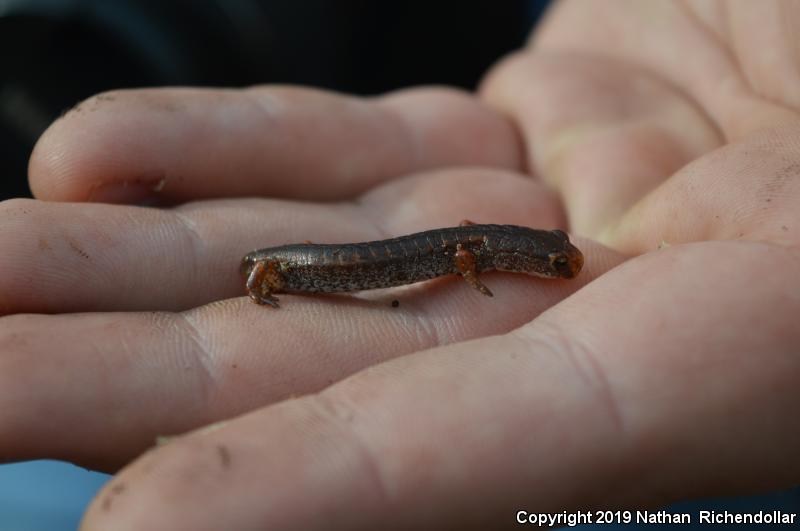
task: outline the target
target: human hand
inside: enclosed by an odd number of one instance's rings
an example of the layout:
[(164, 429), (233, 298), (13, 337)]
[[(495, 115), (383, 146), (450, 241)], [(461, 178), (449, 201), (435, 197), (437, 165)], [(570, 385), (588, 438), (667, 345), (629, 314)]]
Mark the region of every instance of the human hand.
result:
[[(598, 248), (585, 272), (576, 281), (538, 281), (518, 275), (486, 276), (497, 297), (491, 301), (459, 282), (447, 279), (376, 294), (318, 297), (282, 295), (283, 308), (273, 311), (248, 302), (238, 270), (241, 255), (255, 247), (309, 239), (320, 242), (367, 240), (455, 223), (467, 215), (478, 221), (508, 222), (540, 227), (566, 226), (557, 195), (512, 168), (520, 166), (518, 140), (509, 124), (472, 97), (448, 90), (415, 90), (369, 102), (302, 89), (274, 88), (245, 91), (144, 91), (112, 93), (87, 101), (50, 128), (31, 159), (31, 184), (41, 201), (16, 200), (3, 204), (0, 241), (10, 260), (2, 278), (5, 316), (0, 321), (2, 344), (2, 454), (8, 459), (55, 457), (111, 471), (153, 445), (157, 435), (173, 435), (296, 396), (316, 392), (363, 368), (394, 357), (471, 338), (507, 332), (527, 322), (619, 259)], [(232, 419), (234, 438), (212, 448), (213, 465), (252, 471), (249, 453), (238, 445), (251, 437)], [(181, 206), (161, 209), (90, 203), (86, 200), (153, 201), (147, 194)], [(341, 419), (316, 409), (319, 437), (341, 428)], [(191, 199), (228, 195), (328, 199), (328, 204), (285, 199)], [(118, 515), (121, 502), (103, 498), (100, 511)], [(256, 438), (301, 449), (282, 435)], [(301, 423), (293, 428), (312, 445), (316, 437)], [(289, 404), (306, 404), (304, 397), (264, 411), (270, 418)], [(360, 457), (358, 445), (343, 440), (343, 450)], [(289, 454), (276, 462), (302, 464)], [(354, 479), (364, 471), (354, 462)], [(495, 299), (503, 304), (487, 312)]]
[[(10, 260), (0, 279), (7, 313), (194, 309), (181, 313), (100, 313), (45, 316), (15, 315), (1, 319), (0, 452), (9, 458), (55, 456), (110, 469), (132, 457), (157, 434), (173, 434), (298, 394), (314, 392), (364, 367), (395, 357), (317, 393), (269, 406), (159, 447), (126, 469), (99, 497), (86, 522), (87, 528), (301, 528), (382, 525), (514, 525), (514, 509), (557, 510), (622, 503), (653, 504), (683, 496), (796, 482), (797, 331), (791, 325), (799, 303), (790, 180), (757, 203), (746, 188), (753, 174), (728, 184), (739, 218), (727, 219), (728, 230), (765, 230), (766, 214), (781, 216), (776, 246), (758, 232), (737, 241), (677, 244), (727, 238), (700, 224), (654, 216), (647, 199), (630, 208), (648, 189), (639, 180), (677, 190), (651, 205), (712, 217), (731, 212), (731, 203), (705, 206), (728, 188), (710, 188), (701, 208), (691, 206), (679, 183), (705, 184), (742, 162), (766, 183), (778, 144), (755, 139), (749, 155), (713, 136), (686, 142), (695, 151), (671, 150), (684, 137), (672, 107), (663, 112), (666, 125), (648, 112), (666, 102), (656, 93), (643, 98), (640, 114), (610, 115), (605, 136), (560, 135), (574, 124), (597, 126), (593, 108), (620, 109), (619, 102), (596, 100), (598, 88), (580, 77), (585, 63), (529, 81), (546, 53), (534, 50), (497, 70), (484, 87), (485, 98), (519, 122), (533, 171), (561, 189), (575, 229), (633, 255), (652, 250), (664, 239), (673, 246), (627, 260), (591, 242), (578, 243), (587, 255), (587, 269), (576, 282), (547, 283), (511, 275), (486, 276), (497, 297), (488, 301), (459, 282), (444, 281), (362, 298), (285, 296), (284, 308), (274, 312), (237, 299), (196, 307), (241, 292), (237, 260), (252, 247), (302, 240), (351, 241), (445, 225), (462, 218), (553, 227), (564, 224), (558, 202), (538, 183), (514, 174), (524, 168), (512, 129), (499, 117), (455, 93), (410, 92), (368, 104), (282, 88), (244, 93), (125, 92), (66, 117), (44, 137), (32, 161), (31, 179), (39, 197), (59, 200), (140, 199), (147, 189), (102, 190), (99, 183), (167, 180), (158, 195), (177, 202), (230, 194), (338, 200), (324, 205), (265, 200), (198, 201), (165, 211), (120, 206), (14, 202), (3, 205), (0, 244)], [(568, 4), (542, 34), (541, 50), (570, 16)], [(772, 206), (757, 222), (742, 214), (756, 211), (768, 197)], [(609, 70), (601, 85), (626, 81), (624, 72)], [(636, 145), (650, 134), (667, 140)], [(562, 100), (569, 87), (586, 91)], [(622, 91), (625, 112), (634, 99)], [(503, 333), (463, 344), (455, 341)]]

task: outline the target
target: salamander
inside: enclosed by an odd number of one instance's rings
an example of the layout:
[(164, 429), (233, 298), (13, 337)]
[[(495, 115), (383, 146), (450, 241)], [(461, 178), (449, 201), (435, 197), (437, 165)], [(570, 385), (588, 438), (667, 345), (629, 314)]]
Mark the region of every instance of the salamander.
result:
[(436, 229), (384, 240), (347, 244), (293, 244), (256, 250), (246, 255), (240, 264), (249, 296), (255, 303), (278, 308), (279, 302), (273, 293), (343, 292), (391, 287), (414, 283), (450, 274), (460, 274), (471, 287), (490, 297), (492, 293), (478, 278), (479, 273), (496, 270), (525, 273), (540, 277), (566, 279), (576, 277), (584, 264), (583, 254), (570, 242), (566, 233), (560, 230), (541, 230), (511, 225), (477, 224), (465, 220), (457, 227)]

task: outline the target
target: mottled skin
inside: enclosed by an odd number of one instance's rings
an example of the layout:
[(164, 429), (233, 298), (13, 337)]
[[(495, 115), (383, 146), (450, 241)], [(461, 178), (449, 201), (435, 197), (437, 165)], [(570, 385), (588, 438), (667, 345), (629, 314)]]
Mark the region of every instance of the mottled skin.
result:
[(293, 244), (253, 251), (242, 259), (241, 271), (247, 280), (248, 293), (254, 302), (278, 307), (278, 300), (271, 294), (278, 292), (342, 292), (389, 287), (413, 283), (449, 274), (462, 274), (469, 284), (489, 297), (493, 294), (476, 278), (478, 273), (495, 270), (526, 273), (547, 278), (573, 278), (583, 266), (583, 257), (580, 251), (570, 243), (567, 234), (559, 230), (545, 231), (510, 225), (480, 225), (464, 222), (461, 226), (432, 230), (385, 240), (352, 244)]

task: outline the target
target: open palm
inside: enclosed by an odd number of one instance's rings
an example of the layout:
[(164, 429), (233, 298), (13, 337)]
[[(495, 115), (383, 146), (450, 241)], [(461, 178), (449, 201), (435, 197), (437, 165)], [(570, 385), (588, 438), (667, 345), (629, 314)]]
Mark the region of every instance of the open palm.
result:
[[(0, 458), (56, 457), (111, 471), (133, 460), (157, 438), (211, 425), (157, 447), (131, 463), (102, 491), (83, 523), (87, 529), (251, 529), (511, 527), (517, 512), (659, 505), (678, 498), (776, 487), (798, 483), (800, 340), (800, 178), (800, 81), (787, 32), (800, 27), (800, 15), (762, 4), (587, 3), (560, 3), (530, 45), (489, 73), (478, 97), (444, 89), (413, 89), (368, 101), (288, 86), (243, 91), (154, 90), (108, 93), (85, 102), (51, 127), (34, 151), (29, 177), (39, 201), (11, 200), (0, 206), (0, 310), (0, 430)], [(545, 281), (508, 273), (485, 275), (493, 300), (452, 279), (354, 296), (283, 296), (279, 311), (254, 305), (245, 298), (237, 264), (244, 253), (258, 247), (308, 240), (327, 243), (369, 240), (454, 224), (461, 220), (570, 229), (588, 262), (574, 281)], [(158, 209), (96, 202), (175, 204)], [(769, 39), (770, 57), (758, 56), (760, 39)]]

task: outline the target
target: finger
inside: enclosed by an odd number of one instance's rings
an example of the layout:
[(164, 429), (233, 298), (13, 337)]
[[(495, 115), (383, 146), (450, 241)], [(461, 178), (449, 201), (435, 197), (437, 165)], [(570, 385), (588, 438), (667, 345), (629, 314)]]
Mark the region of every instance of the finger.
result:
[(792, 128), (766, 130), (719, 149), (687, 166), (639, 201), (615, 223), (608, 226), (599, 239), (626, 253), (642, 253), (666, 244), (715, 239), (739, 239), (780, 243), (786, 245), (800, 245), (800, 167), (800, 129)]
[(19, 200), (5, 202), (0, 205), (0, 248), (5, 259), (0, 275), (0, 312), (59, 312), (109, 310), (183, 310), (216, 300), (244, 294), (244, 282), (238, 270), (242, 256), (253, 249), (309, 240), (319, 243), (342, 243), (375, 240), (421, 230), (454, 225), (467, 215), (486, 222), (513, 223), (545, 228), (564, 227), (564, 217), (554, 195), (540, 184), (519, 175), (496, 170), (456, 169), (428, 173), (394, 181), (368, 194), (355, 203), (314, 204), (271, 200), (234, 200), (192, 203), (170, 210), (104, 205), (67, 204)]
[(587, 264), (579, 277), (570, 281), (539, 281), (520, 275), (487, 275), (496, 296), (489, 301), (457, 278), (356, 298), (330, 296), (323, 298), (282, 296), (283, 308), (275, 311), (256, 306), (243, 297), (213, 304), (182, 314), (148, 312), (57, 315), (17, 315), (0, 318), (0, 450), (3, 459), (59, 458), (106, 470), (116, 468), (152, 444), (158, 435), (172, 435), (289, 397), (317, 391), (346, 376), (375, 363), (424, 348), (511, 330), (570, 294), (620, 260), (618, 256), (587, 244)]
[[(800, 471), (795, 455), (800, 439), (796, 382), (800, 367), (796, 353), (800, 338), (794, 317), (800, 309), (800, 290), (783, 275), (762, 276), (765, 263), (774, 271), (800, 262), (796, 252), (767, 244), (720, 242), (682, 246), (640, 257), (612, 271), (517, 333), (435, 349), (382, 364), (316, 395), (287, 402), (233, 420), (218, 429), (193, 434), (156, 449), (117, 476), (98, 497), (84, 520), (84, 529), (136, 529), (158, 527), (184, 529), (253, 528), (304, 529), (389, 527), (424, 529), (449, 527), (484, 529), (516, 526), (517, 509), (545, 512), (625, 505), (652, 506), (682, 497), (796, 483)], [(755, 287), (743, 296), (740, 285)], [(762, 312), (777, 305), (786, 311)], [(726, 330), (714, 329), (723, 320)]]
[(566, 52), (529, 51), (518, 54), (502, 63), (485, 81), (482, 92), (488, 102), (515, 118), (524, 137), (529, 165), (535, 173), (560, 190), (569, 214), (571, 228), (582, 235), (600, 237), (605, 227), (616, 222), (632, 205), (692, 159), (720, 145), (721, 139), (714, 125), (692, 101), (669, 83), (640, 68), (606, 58)]
[(30, 162), (30, 183), (35, 196), (47, 200), (127, 203), (145, 201), (181, 202), (193, 199), (258, 195), (323, 200), (350, 198), (391, 178), (416, 171), (450, 165), (481, 165), (519, 169), (519, 149), (514, 130), (504, 119), (464, 93), (448, 89), (413, 89), (374, 99), (362, 99), (296, 87), (261, 87), (244, 90), (154, 89), (110, 92), (88, 99), (50, 127), (37, 144)]

